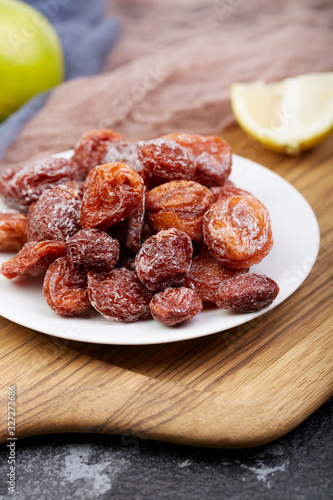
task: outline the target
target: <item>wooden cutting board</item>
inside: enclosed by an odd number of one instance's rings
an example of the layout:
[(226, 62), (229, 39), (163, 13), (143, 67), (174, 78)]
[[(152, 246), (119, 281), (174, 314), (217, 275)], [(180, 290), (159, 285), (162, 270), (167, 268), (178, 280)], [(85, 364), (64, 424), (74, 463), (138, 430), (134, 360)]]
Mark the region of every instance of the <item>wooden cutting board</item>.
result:
[(68, 341), (37, 333), (0, 317), (0, 366), (1, 378), (0, 401), (0, 441), (7, 440), (7, 388), (14, 384), (16, 388), (16, 437), (59, 432), (89, 432), (118, 434), (185, 444), (215, 447), (247, 447), (268, 443), (293, 429), (333, 394), (333, 360), (332, 253), (333, 233), (332, 226), (333, 136), (315, 150), (298, 157), (289, 158), (266, 151), (246, 136), (238, 127), (234, 126), (222, 134), (233, 146), (234, 152), (269, 167), (292, 183), (307, 199), (316, 213), (321, 231), (321, 245), (317, 262), (303, 285), (286, 301), (265, 315), (239, 327), (203, 338), (155, 346), (109, 346)]

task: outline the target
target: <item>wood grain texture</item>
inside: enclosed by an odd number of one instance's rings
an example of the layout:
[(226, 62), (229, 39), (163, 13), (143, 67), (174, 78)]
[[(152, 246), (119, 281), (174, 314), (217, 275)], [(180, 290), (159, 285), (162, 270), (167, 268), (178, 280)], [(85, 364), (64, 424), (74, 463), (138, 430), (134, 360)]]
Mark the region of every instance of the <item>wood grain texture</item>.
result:
[[(319, 222), (321, 234), (320, 252), (315, 266), (302, 286), (288, 299), (270, 312), (248, 323), (224, 332), (197, 339), (155, 346), (108, 346), (67, 341), (40, 334), (17, 325), (5, 319), (0, 318), (0, 367), (1, 371), (0, 404), (0, 441), (7, 439), (7, 386), (14, 384), (17, 389), (17, 437), (56, 432), (84, 432), (113, 433), (185, 444), (218, 447), (245, 447), (263, 444), (278, 438), (294, 428), (333, 394), (333, 306), (332, 302), (333, 210), (332, 184), (333, 180), (333, 137), (314, 150), (297, 157), (289, 158), (266, 151), (245, 135), (238, 127), (234, 126), (222, 133), (232, 146), (234, 152), (267, 166), (293, 184), (306, 198), (314, 210)], [(295, 273), (302, 273), (302, 263)]]

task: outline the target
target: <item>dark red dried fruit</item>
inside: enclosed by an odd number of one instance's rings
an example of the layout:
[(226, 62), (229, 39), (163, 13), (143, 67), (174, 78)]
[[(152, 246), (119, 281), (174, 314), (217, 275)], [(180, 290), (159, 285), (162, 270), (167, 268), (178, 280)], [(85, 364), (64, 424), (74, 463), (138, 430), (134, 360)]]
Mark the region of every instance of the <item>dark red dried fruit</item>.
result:
[(84, 229), (79, 231), (66, 241), (67, 253), (68, 258), (74, 263), (83, 265), (91, 268), (96, 267), (103, 267), (112, 269), (116, 263), (119, 257), (119, 243), (103, 231), (95, 229)]
[(0, 196), (7, 205), (22, 212), (27, 212), (29, 205), (33, 202), (37, 200), (44, 191), (55, 186), (76, 178), (76, 171), (70, 159), (49, 157), (29, 163), (25, 166), (18, 168), (10, 169), (0, 177)]
[(269, 214), (265, 206), (252, 195), (229, 197), (221, 200), (212, 205), (203, 217), (203, 226), (204, 240), (210, 252), (218, 261), (222, 265), (233, 268), (247, 268), (260, 262), (271, 250), (273, 243), (273, 238)]
[(65, 316), (75, 316), (87, 311), (90, 307), (90, 303), (87, 288), (87, 276), (84, 267), (71, 262), (67, 257), (63, 257), (56, 260), (48, 269), (44, 279), (43, 290), (43, 294), (48, 304), (58, 315)]
[(120, 222), (134, 213), (142, 202), (144, 194), (144, 184), (142, 178), (130, 167), (121, 163), (115, 163), (97, 166), (91, 181), (82, 200), (81, 217), (81, 226), (84, 228), (94, 228), (105, 229)]
[(143, 166), (138, 157), (138, 150), (142, 143), (142, 141), (134, 142), (127, 141), (123, 140), (124, 141), (117, 141), (113, 142), (108, 145), (104, 159), (101, 163), (124, 163), (132, 167), (135, 171), (139, 172), (143, 167)]
[(64, 240), (77, 232), (81, 228), (80, 223), (80, 219), (81, 199), (78, 195), (77, 191), (59, 186), (46, 191), (41, 195), (33, 209), (33, 215), (34, 227), (45, 240)]
[(186, 287), (194, 289), (198, 295), (205, 304), (214, 304), (216, 293), (220, 285), (224, 280), (240, 273), (246, 272), (249, 270), (241, 270), (231, 269), (221, 266), (216, 260), (208, 251), (204, 251), (193, 258), (192, 263), (184, 284)]
[(136, 254), (135, 265), (137, 274), (146, 287), (153, 291), (157, 291), (172, 285), (179, 285), (183, 283), (191, 264), (191, 260), (193, 249), (191, 240), (187, 234), (177, 229), (164, 230), (149, 238), (142, 244), (140, 251)]
[(88, 290), (91, 303), (96, 310), (106, 318), (111, 321), (123, 321), (130, 322), (145, 318), (149, 315), (149, 303), (151, 298), (151, 294), (140, 281), (134, 272), (124, 268), (118, 268), (107, 272), (100, 272), (93, 270), (88, 273)]
[(12, 251), (16, 251), (20, 250), (27, 240), (26, 233), (27, 227), (27, 223), (26, 216), (18, 212), (0, 212), (0, 251), (8, 252)]
[(101, 129), (99, 130), (92, 130), (84, 134), (77, 143), (74, 150), (73, 162), (77, 169), (79, 175), (79, 179), (84, 179), (88, 174), (91, 169), (100, 164), (105, 163), (104, 160), (108, 146), (114, 142), (122, 141), (124, 138), (120, 135), (109, 129)]
[(158, 138), (143, 143), (138, 153), (139, 158), (147, 171), (150, 175), (155, 175), (159, 177), (170, 181), (173, 180), (191, 179), (197, 166), (191, 160), (187, 150), (172, 139)]
[(216, 305), (221, 308), (228, 309), (230, 308), (238, 312), (255, 312), (270, 305), (276, 297), (279, 292), (279, 287), (275, 281), (268, 277), (263, 275), (253, 273), (249, 273), (236, 276), (228, 279), (221, 284), (216, 296)]
[(214, 201), (214, 196), (209, 189), (195, 182), (194, 181), (172, 181), (159, 186), (147, 193), (146, 204), (146, 218), (148, 223), (152, 230), (157, 231), (164, 229), (177, 228), (187, 233), (192, 240), (199, 241), (202, 239), (202, 219), (205, 212)]
[(11, 279), (19, 276), (30, 277), (39, 276), (44, 274), (51, 263), (53, 263), (57, 258), (66, 255), (66, 246), (64, 242), (60, 241), (43, 241), (41, 242), (29, 242), (25, 244), (17, 255), (8, 261), (2, 264), (1, 268), (1, 272), (6, 278)]
[(179, 288), (167, 288), (160, 292), (154, 295), (150, 303), (150, 311), (155, 320), (168, 326), (172, 326), (189, 320), (202, 310), (203, 305), (200, 298), (195, 291), (189, 288), (181, 287)]
[(228, 143), (219, 137), (213, 136), (205, 136), (193, 134), (167, 134), (164, 138), (172, 139), (187, 150), (196, 169), (192, 180), (206, 186), (220, 186), (224, 184), (231, 171), (232, 158), (231, 149)]

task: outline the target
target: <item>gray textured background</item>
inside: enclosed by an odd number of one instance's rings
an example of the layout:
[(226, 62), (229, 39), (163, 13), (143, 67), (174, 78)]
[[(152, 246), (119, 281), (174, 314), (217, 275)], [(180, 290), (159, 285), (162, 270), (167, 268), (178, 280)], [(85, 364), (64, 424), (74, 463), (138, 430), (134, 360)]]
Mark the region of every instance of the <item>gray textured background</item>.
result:
[(278, 500), (333, 500), (333, 399), (331, 399), (295, 430), (283, 438), (260, 448), (244, 450), (215, 450), (187, 447), (118, 436), (102, 436), (78, 434), (67, 434), (29, 438), (17, 442), (17, 473), (16, 494), (6, 495), (7, 449), (2, 445), (0, 451), (0, 498), (53, 500), (82, 499), (144, 500), (148, 499), (197, 500), (233, 499)]

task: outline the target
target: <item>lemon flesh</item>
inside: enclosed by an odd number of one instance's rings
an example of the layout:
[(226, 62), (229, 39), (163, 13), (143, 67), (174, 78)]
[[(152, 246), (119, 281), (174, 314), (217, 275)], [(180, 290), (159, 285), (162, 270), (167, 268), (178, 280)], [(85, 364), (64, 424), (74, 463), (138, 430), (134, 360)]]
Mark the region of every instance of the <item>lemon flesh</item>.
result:
[(0, 0), (0, 121), (16, 110), (29, 99), (37, 93), (55, 86), (63, 80), (64, 72), (63, 52), (57, 34), (51, 25), (42, 14), (25, 3), (15, 0)]
[(293, 78), (289, 78), (277, 83), (266, 83), (258, 81), (247, 84), (235, 83), (231, 88), (231, 103), (234, 114), (238, 123), (247, 133), (269, 149), (290, 154), (295, 154), (315, 146), (333, 131), (333, 72), (327, 73), (316, 73), (303, 75)]

